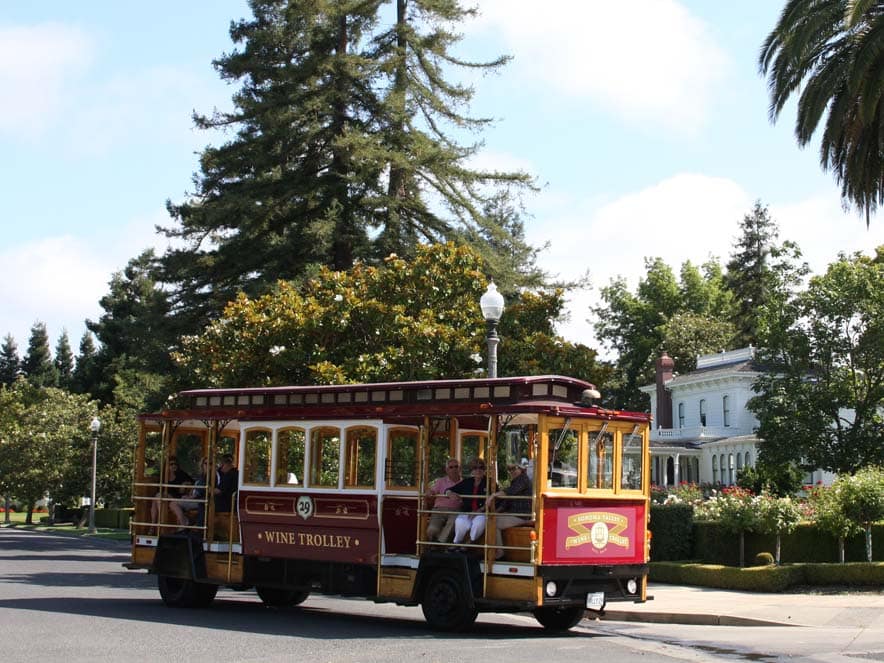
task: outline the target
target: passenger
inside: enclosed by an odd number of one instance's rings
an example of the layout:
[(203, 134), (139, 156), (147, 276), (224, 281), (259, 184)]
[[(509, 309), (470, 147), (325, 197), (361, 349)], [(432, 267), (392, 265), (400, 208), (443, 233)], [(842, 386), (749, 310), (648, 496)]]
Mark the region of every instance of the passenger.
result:
[(205, 506), (204, 501), (208, 461), (204, 458), (200, 462), (201, 474), (193, 484), (193, 488), (181, 497), (188, 498), (183, 501), (173, 502), (170, 503), (170, 509), (173, 513), (181, 526), (186, 526), (190, 524), (186, 514), (187, 511), (198, 510), (197, 524), (202, 525), (204, 521), (204, 512)]
[(457, 514), (452, 512), (458, 511), (461, 506), (461, 500), (456, 497), (447, 497), (445, 494), (447, 490), (462, 480), (459, 462), (455, 458), (450, 458), (446, 461), (445, 470), (445, 475), (436, 479), (431, 485), (427, 494), (428, 503), (433, 511), (438, 511), (443, 513), (435, 513), (430, 515), (427, 531), (427, 539), (433, 541), (446, 542), (450, 540), (451, 534)]
[(233, 497), (238, 488), (238, 471), (233, 465), (233, 457), (229, 454), (222, 455), (222, 461), (218, 469), (216, 486), (214, 490), (215, 513), (229, 513), (231, 510)]
[(471, 476), (454, 485), (443, 494), (447, 497), (452, 497), (460, 501), (461, 514), (455, 518), (455, 535), (453, 543), (457, 544), (464, 542), (468, 534), (472, 543), (476, 543), (485, 531), (486, 519), (484, 512), (487, 485), (484, 460), (476, 459), (470, 463)]
[[(176, 456), (171, 456), (167, 464), (166, 471), (165, 484), (170, 487), (166, 487), (166, 497), (171, 498), (177, 498), (181, 497), (184, 491), (176, 487), (186, 484), (192, 484), (193, 480), (186, 472), (179, 467)], [(152, 522), (158, 522), (162, 489), (155, 494), (157, 499), (153, 501), (151, 509)]]
[[(495, 519), (497, 532), (496, 537), (496, 542), (498, 549), (498, 557), (503, 557), (501, 530), (520, 525), (529, 521), (531, 512), (531, 497), (533, 493), (532, 484), (528, 474), (529, 461), (523, 458), (520, 464), (511, 464), (506, 467), (510, 477), (510, 483), (505, 489), (495, 493), (497, 509), (498, 514)], [(508, 497), (513, 498), (517, 497), (526, 499), (502, 499)]]

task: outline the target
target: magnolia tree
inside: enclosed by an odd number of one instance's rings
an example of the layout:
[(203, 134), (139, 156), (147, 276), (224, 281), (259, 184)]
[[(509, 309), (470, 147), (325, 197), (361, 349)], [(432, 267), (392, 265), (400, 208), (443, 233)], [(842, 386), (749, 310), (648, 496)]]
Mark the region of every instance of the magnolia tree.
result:
[(797, 504), (789, 497), (778, 497), (767, 494), (763, 494), (752, 500), (757, 516), (753, 530), (760, 533), (775, 535), (776, 542), (775, 547), (775, 559), (778, 566), (781, 561), (781, 536), (792, 532), (797, 527), (801, 520), (801, 512)]

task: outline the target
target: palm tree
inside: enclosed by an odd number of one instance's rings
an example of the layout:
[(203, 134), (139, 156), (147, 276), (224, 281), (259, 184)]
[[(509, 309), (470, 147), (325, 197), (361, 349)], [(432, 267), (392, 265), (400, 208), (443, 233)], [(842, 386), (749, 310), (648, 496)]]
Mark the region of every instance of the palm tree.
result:
[(796, 137), (801, 147), (808, 143), (826, 112), (820, 152), (822, 169), (834, 171), (845, 205), (854, 205), (865, 214), (868, 228), (870, 216), (884, 200), (884, 61), (884, 3), (876, 0), (788, 0), (774, 29), (763, 43), (759, 59), (760, 72), (768, 78), (771, 120), (775, 122), (784, 105), (794, 92), (800, 90), (797, 109)]

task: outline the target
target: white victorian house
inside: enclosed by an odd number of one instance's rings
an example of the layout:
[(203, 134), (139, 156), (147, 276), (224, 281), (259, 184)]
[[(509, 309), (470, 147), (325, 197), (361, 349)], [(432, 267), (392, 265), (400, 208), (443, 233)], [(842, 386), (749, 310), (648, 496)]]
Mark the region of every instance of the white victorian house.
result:
[[(641, 391), (649, 395), (654, 426), (651, 432), (651, 446), (652, 483), (663, 486), (673, 486), (683, 483), (734, 485), (743, 468), (754, 466), (758, 455), (756, 429), (759, 422), (746, 406), (755, 393), (751, 386), (762, 370), (755, 360), (755, 348), (751, 347), (697, 357), (696, 370), (684, 376), (673, 373), (674, 361), (665, 353), (656, 361), (655, 384), (641, 387)], [(832, 473), (817, 470), (805, 476), (804, 483), (810, 485), (820, 482), (830, 484), (835, 477)]]
[(665, 354), (656, 361), (656, 384), (641, 387), (641, 391), (650, 396), (651, 412), (655, 426), (651, 433), (652, 483), (671, 487), (683, 482), (733, 485), (743, 468), (754, 466), (757, 458), (757, 440), (754, 431), (758, 424), (757, 420), (747, 408), (747, 402), (755, 395), (751, 387), (760, 371), (754, 360), (754, 347), (698, 357), (696, 370), (686, 375), (673, 374), (674, 361)]

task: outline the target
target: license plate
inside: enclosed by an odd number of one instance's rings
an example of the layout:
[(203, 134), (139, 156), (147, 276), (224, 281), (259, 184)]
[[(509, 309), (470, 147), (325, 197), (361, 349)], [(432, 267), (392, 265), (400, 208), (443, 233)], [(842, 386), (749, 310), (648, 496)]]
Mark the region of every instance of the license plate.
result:
[(586, 605), (587, 609), (599, 611), (603, 610), (605, 605), (605, 596), (603, 592), (598, 592), (594, 593), (587, 594)]

